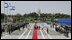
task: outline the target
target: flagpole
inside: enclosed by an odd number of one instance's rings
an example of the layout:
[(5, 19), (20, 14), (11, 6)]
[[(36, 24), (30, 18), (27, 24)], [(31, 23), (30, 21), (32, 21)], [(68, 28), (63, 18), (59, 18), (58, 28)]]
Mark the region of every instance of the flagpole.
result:
[[(7, 24), (8, 22), (8, 14), (7, 16)], [(8, 13), (8, 7), (7, 9), (7, 15)]]
[[(11, 15), (10, 13), (10, 10), (9, 10), (9, 14)], [(10, 8), (9, 8), (10, 9)]]
[[(8, 13), (8, 7), (6, 8), (7, 10), (7, 15)], [(8, 14), (7, 16), (7, 24), (8, 22)], [(7, 6), (8, 6), (8, 5), (7, 4)]]
[[(4, 7), (4, 15), (5, 13), (5, 6)], [(5, 21), (5, 15), (4, 17), (4, 23)], [(4, 0), (4, 5), (5, 5), (5, 1)]]

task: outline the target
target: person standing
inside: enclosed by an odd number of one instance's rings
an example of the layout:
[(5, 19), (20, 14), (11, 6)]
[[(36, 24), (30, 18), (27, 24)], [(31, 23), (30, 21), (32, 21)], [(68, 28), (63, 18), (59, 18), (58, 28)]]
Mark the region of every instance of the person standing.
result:
[(24, 23), (22, 26), (24, 30)]
[(35, 25), (34, 28), (35, 29), (36, 29)]
[(40, 31), (40, 27), (39, 25), (39, 29)]
[(53, 29), (55, 25), (55, 21), (53, 24)]
[(2, 26), (1, 28), (1, 37), (2, 35)]
[(26, 24), (26, 29), (27, 27), (27, 22)]
[(55, 26), (55, 29), (58, 33), (60, 26), (59, 28), (59, 24), (58, 23), (56, 28)]
[(47, 29), (47, 34), (48, 32), (48, 27)]
[(18, 25), (18, 28), (20, 32), (20, 25)]
[(69, 35), (68, 26), (65, 25), (65, 33), (64, 33), (66, 37), (69, 37), (68, 33)]
[(52, 27), (52, 22), (51, 24), (51, 29)]
[(40, 27), (36, 26), (38, 30), (38, 28)]
[(12, 32), (14, 28), (13, 29), (13, 25), (11, 25), (11, 32)]
[(8, 31), (10, 35), (11, 33), (11, 25), (9, 23), (8, 27)]

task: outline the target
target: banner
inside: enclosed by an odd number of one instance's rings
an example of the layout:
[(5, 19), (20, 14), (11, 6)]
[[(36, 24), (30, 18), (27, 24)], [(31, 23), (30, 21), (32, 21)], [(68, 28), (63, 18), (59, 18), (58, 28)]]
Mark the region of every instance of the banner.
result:
[(64, 24), (71, 25), (71, 18), (58, 18), (58, 23)]

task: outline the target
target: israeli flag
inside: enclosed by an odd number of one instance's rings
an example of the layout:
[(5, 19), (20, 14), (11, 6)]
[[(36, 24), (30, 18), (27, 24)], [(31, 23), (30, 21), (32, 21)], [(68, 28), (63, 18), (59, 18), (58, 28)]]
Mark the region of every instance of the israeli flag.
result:
[(11, 4), (10, 3), (6, 3), (5, 1), (4, 5), (5, 3), (4, 8), (7, 8), (11, 6)]
[(15, 6), (10, 6), (10, 10), (15, 10)]

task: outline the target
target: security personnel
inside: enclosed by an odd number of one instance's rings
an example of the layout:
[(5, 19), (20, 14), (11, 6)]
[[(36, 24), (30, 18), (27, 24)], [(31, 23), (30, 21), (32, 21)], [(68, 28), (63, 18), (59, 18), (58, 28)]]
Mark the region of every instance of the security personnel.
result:
[(8, 31), (10, 35), (11, 33), (11, 26), (12, 25), (8, 24)]

